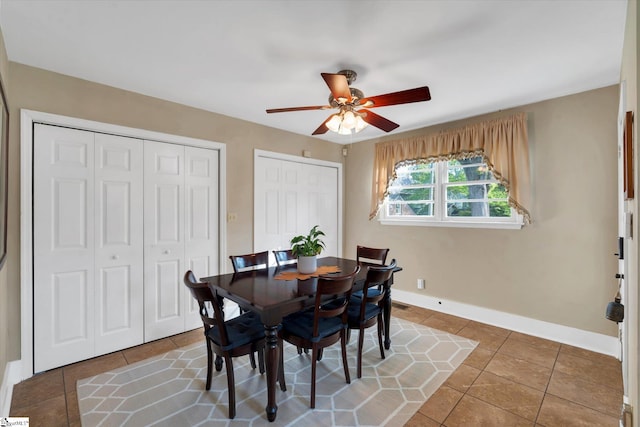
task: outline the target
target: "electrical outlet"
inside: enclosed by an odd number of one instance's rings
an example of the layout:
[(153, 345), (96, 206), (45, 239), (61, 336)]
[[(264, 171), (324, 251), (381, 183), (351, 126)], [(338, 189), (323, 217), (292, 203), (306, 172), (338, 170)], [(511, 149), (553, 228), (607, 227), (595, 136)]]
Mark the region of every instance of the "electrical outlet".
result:
[(423, 279), (417, 279), (417, 288), (420, 289), (424, 289), (425, 287), (425, 280)]

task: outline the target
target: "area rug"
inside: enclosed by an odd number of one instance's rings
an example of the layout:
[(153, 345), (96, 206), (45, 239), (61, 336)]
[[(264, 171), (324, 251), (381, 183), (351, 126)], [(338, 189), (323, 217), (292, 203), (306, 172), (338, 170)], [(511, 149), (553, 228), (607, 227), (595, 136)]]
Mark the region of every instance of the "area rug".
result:
[[(274, 426), (403, 426), (471, 352), (478, 343), (474, 341), (392, 317), (390, 327), (392, 344), (384, 360), (380, 358), (375, 327), (366, 331), (363, 358), (363, 377), (358, 379), (356, 373), (357, 330), (352, 334), (348, 350), (351, 384), (346, 384), (338, 345), (326, 348), (317, 372), (316, 409), (309, 409), (310, 381), (310, 355), (298, 355), (295, 347), (285, 343), (285, 367), (287, 391), (277, 390), (278, 411)], [(265, 412), (266, 400), (266, 376), (250, 368), (247, 356), (234, 359), (237, 414), (234, 420), (228, 420), (228, 399), (225, 369), (213, 374), (211, 390), (204, 390), (206, 375), (206, 352), (204, 342), (181, 348), (116, 370), (78, 381), (77, 390), (82, 426), (102, 426), (263, 426), (268, 424)]]

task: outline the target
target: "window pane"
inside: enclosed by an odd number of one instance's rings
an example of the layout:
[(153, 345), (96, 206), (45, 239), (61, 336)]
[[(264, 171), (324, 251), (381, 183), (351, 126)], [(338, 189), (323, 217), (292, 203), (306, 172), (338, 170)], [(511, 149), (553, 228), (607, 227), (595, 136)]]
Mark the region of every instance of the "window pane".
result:
[(481, 184), (479, 185), (455, 185), (447, 187), (447, 200), (483, 200), (486, 193), (486, 186)]
[(388, 204), (387, 215), (391, 217), (406, 216), (433, 216), (433, 203), (422, 203), (400, 202), (389, 202)]
[(508, 193), (506, 189), (503, 185), (497, 183), (487, 184), (487, 193), (489, 199), (499, 199), (508, 200)]
[(391, 185), (398, 186), (404, 186), (420, 184), (433, 184), (435, 179), (433, 169), (433, 164), (415, 164), (417, 165), (403, 166), (396, 169), (396, 174), (397, 178), (391, 182)]
[(491, 217), (511, 217), (511, 207), (509, 206), (507, 201), (502, 201), (498, 202), (489, 202), (490, 214)]
[(467, 159), (453, 160), (448, 162), (448, 182), (463, 182), (467, 181), (490, 180), (494, 179), (493, 174), (491, 173), (481, 157), (474, 157), (476, 158)]
[(452, 217), (485, 217), (489, 216), (487, 210), (487, 204), (484, 202), (457, 202), (453, 202), (447, 203), (447, 216)]
[(415, 187), (407, 188), (397, 187), (395, 188), (390, 188), (388, 197), (389, 201), (433, 201), (433, 187)]

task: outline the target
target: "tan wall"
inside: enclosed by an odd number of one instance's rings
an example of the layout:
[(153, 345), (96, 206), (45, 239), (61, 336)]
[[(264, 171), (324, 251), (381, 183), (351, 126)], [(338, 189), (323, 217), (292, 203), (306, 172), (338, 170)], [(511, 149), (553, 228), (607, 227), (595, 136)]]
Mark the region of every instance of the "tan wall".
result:
[[(394, 286), (402, 290), (473, 305), (608, 335), (616, 335), (616, 325), (604, 318), (605, 309), (615, 292), (617, 217), (617, 131), (618, 87), (615, 86), (529, 105), (499, 113), (432, 127), (396, 136), (426, 134), (520, 111), (527, 111), (531, 155), (534, 202), (530, 209), (534, 223), (520, 230), (502, 230), (381, 225), (377, 220), (367, 221), (370, 202), (374, 140), (351, 145), (345, 168), (347, 203), (345, 229), (345, 255), (353, 257), (357, 244), (391, 248), (390, 254), (404, 269)], [(417, 278), (426, 278), (426, 290), (416, 290)]]
[(253, 149), (260, 149), (301, 156), (303, 150), (311, 150), (313, 158), (342, 163), (341, 146), (212, 113), (82, 80), (15, 63), (10, 63), (12, 109), (11, 114), (10, 155), (9, 243), (10, 253), (7, 266), (0, 274), (0, 279), (8, 270), (9, 286), (1, 282), (2, 292), (8, 292), (8, 297), (0, 299), (0, 317), (10, 312), (8, 322), (11, 328), (2, 328), (3, 332), (7, 331), (6, 343), (0, 348), (7, 349), (8, 360), (18, 359), (20, 355), (19, 280), (19, 187), (20, 183), (19, 158), (19, 109), (28, 109), (90, 120), (225, 143), (227, 148), (227, 210), (238, 214), (237, 222), (228, 223), (228, 253), (244, 253), (253, 251)]

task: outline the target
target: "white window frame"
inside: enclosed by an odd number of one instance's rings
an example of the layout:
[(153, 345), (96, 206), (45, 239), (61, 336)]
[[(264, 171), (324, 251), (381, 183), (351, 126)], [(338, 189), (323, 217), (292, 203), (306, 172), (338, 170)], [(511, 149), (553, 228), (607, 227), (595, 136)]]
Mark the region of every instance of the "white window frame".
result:
[[(518, 214), (515, 209), (511, 208), (512, 213), (511, 217), (447, 217), (446, 213), (446, 187), (453, 183), (448, 183), (448, 175), (447, 160), (433, 161), (435, 180), (434, 187), (433, 216), (405, 217), (388, 216), (388, 200), (386, 197), (381, 207), (378, 218), (381, 224), (386, 225), (398, 225), (463, 228), (517, 229), (521, 229), (524, 223), (522, 215)], [(466, 181), (471, 184), (481, 184), (497, 182), (496, 180), (480, 180), (476, 181)]]

